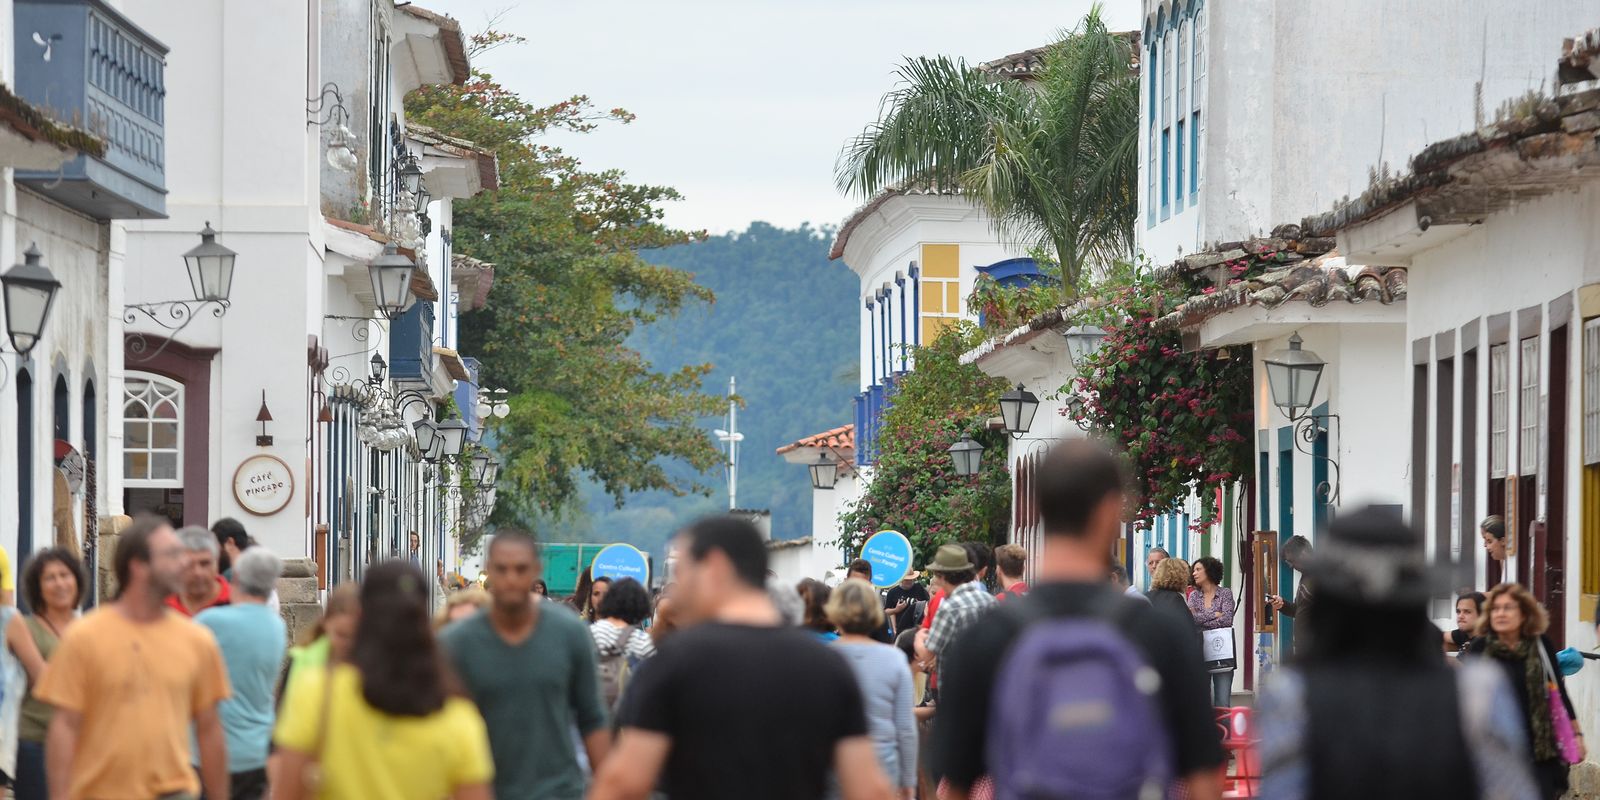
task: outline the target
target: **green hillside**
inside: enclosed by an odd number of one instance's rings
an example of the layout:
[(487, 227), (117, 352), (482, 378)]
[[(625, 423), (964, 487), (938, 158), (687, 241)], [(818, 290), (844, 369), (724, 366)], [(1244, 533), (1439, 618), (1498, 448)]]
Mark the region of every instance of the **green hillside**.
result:
[[(725, 392), (729, 375), (736, 377), (744, 404), (739, 413), (739, 429), (743, 434), (738, 498), (740, 507), (772, 510), (774, 538), (807, 536), (811, 523), (810, 487), (806, 470), (775, 455), (773, 450), (800, 437), (853, 421), (851, 398), (856, 390), (859, 311), (857, 307), (858, 280), (843, 264), (826, 259), (832, 229), (782, 229), (756, 221), (744, 232), (711, 238), (704, 242), (644, 253), (647, 260), (693, 272), (698, 282), (716, 292), (715, 304), (688, 308), (678, 318), (660, 321), (638, 332), (631, 342), (660, 371), (687, 364), (710, 363), (716, 367), (704, 382), (707, 392)], [(718, 469), (699, 479), (713, 490), (711, 497), (674, 497), (654, 492), (631, 495), (621, 510), (592, 486), (586, 493), (588, 517), (547, 526), (548, 538), (572, 541), (628, 541), (655, 552), (677, 527), (698, 516), (727, 509), (725, 475)], [(708, 433), (725, 422), (717, 418), (702, 421)]]

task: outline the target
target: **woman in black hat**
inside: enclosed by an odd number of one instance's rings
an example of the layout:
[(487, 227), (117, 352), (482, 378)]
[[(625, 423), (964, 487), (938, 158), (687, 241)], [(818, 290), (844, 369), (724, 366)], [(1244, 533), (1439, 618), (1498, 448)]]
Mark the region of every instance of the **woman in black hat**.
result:
[(1536, 795), (1513, 698), (1497, 670), (1484, 670), (1482, 663), (1454, 671), (1445, 663), (1427, 609), (1430, 598), (1449, 589), (1454, 579), (1453, 567), (1428, 562), (1421, 539), (1391, 513), (1369, 508), (1336, 519), (1306, 562), (1305, 573), (1317, 582), (1317, 602), (1303, 616), (1310, 640), (1299, 661), (1262, 679), (1258, 730), (1264, 775), (1260, 796), (1279, 798), (1532, 798)]

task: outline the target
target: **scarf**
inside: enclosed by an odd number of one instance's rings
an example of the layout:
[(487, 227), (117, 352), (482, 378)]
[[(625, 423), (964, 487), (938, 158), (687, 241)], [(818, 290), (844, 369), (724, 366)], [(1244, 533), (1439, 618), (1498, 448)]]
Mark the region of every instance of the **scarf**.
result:
[(1543, 663), (1536, 648), (1543, 646), (1538, 639), (1524, 639), (1515, 647), (1509, 646), (1492, 634), (1488, 639), (1488, 655), (1501, 660), (1522, 663), (1523, 683), (1529, 713), (1534, 757), (1538, 762), (1562, 757), (1556, 742), (1546, 679)]

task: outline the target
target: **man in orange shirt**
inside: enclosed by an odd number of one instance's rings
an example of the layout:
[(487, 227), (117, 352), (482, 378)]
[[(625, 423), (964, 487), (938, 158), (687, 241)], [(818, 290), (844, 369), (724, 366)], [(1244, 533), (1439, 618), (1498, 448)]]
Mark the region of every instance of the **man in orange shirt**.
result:
[[(67, 630), (35, 690), (35, 696), (57, 709), (46, 736), (47, 765), (52, 799), (65, 800), (116, 797), (137, 797), (182, 800), (199, 796), (202, 782), (207, 797), (229, 797), (229, 778), (224, 734), (216, 705), (230, 694), (226, 670), (213, 636), (196, 623), (170, 611), (164, 601), (176, 591), (185, 567), (185, 549), (166, 521), (142, 514), (119, 538), (114, 561), (118, 590), (116, 601), (90, 612)], [(190, 727), (192, 723), (198, 747), (200, 780), (190, 765)]]
[(219, 573), (219, 546), (213, 533), (202, 526), (186, 526), (175, 533), (185, 552), (185, 566), (177, 590), (165, 599), (167, 605), (187, 617), (191, 617), (210, 607), (228, 605), (232, 600), (231, 584)]

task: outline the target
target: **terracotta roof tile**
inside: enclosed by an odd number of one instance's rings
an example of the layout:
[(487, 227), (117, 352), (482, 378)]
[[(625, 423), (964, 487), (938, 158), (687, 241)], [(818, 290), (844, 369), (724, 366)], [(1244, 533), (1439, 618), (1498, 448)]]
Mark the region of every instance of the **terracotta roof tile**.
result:
[(780, 455), (797, 449), (811, 447), (826, 448), (837, 451), (854, 450), (855, 444), (854, 425), (850, 424), (805, 437), (777, 449), (776, 453)]

